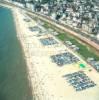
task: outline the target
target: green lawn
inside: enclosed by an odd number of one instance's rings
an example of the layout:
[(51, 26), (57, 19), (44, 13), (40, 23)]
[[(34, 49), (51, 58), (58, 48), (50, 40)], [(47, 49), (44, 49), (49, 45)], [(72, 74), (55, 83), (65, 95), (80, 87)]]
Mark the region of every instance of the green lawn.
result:
[(46, 28), (50, 28), (50, 25), (49, 27), (48, 23), (45, 22), (43, 26)]
[(60, 34), (56, 36), (60, 39), (60, 40), (65, 41), (67, 36), (66, 34)]
[(57, 36), (60, 40), (65, 41), (65, 40), (70, 41), (74, 44), (80, 48), (81, 49), (77, 52), (85, 59), (89, 58), (87, 57), (92, 57), (96, 59), (97, 60), (99, 60), (99, 56), (96, 55), (93, 50), (89, 49), (88, 49), (87, 45), (84, 45), (80, 43), (74, 38), (69, 36), (65, 33), (61, 34), (57, 35)]

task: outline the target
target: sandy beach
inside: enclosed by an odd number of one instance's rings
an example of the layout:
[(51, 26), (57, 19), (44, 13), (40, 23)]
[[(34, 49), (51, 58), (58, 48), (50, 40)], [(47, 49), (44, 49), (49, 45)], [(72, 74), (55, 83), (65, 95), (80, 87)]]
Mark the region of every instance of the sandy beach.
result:
[[(80, 58), (74, 53), (63, 45), (61, 41), (58, 40), (53, 36), (49, 34), (50, 35), (45, 36), (37, 37), (37, 33), (31, 32), (27, 27), (34, 26), (38, 23), (30, 19), (32, 21), (28, 22), (25, 22), (24, 19), (26, 15), (21, 11), (18, 9), (13, 9), (13, 13), (15, 20), (17, 32), (17, 36), (23, 48), (24, 53), (27, 64), (28, 76), (30, 83), (30, 85), (33, 91), (33, 96), (35, 96), (35, 100), (89, 100), (99, 100), (99, 96), (98, 95), (99, 91), (99, 87), (97, 86), (94, 87), (80, 92), (76, 92), (73, 88), (74, 87), (70, 86), (62, 76), (66, 74), (75, 72), (81, 70), (82, 70), (97, 84), (99, 84), (99, 77), (97, 77), (98, 75), (95, 70), (85, 63), (87, 62), (84, 61)], [(50, 56), (53, 55), (60, 53), (65, 53), (63, 52), (68, 51), (72, 53), (80, 59), (80, 61), (87, 65), (87, 68), (84, 70), (85, 69), (80, 69), (77, 64), (64, 65), (63, 67), (60, 67), (51, 61)], [(57, 41), (58, 41), (58, 44), (49, 46), (44, 46), (40, 43), (39, 39), (46, 37), (52, 37)], [(91, 73), (90, 71), (89, 73), (89, 69), (92, 69)]]

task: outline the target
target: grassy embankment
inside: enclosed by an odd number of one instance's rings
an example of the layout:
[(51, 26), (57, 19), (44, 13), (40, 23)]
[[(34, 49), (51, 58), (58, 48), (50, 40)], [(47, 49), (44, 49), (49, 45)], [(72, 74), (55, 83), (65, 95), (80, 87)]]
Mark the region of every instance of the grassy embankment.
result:
[(45, 24), (43, 26), (46, 28), (51, 28), (55, 30), (60, 33), (60, 34), (56, 36), (57, 38), (64, 42), (65, 41), (70, 41), (74, 44), (80, 48), (80, 49), (77, 53), (81, 56), (82, 56), (83, 59), (87, 60), (88, 57), (92, 57), (96, 59), (97, 60), (99, 60), (99, 54), (98, 56), (92, 48), (91, 50), (91, 47), (86, 44), (84, 44), (80, 42), (79, 42), (77, 38), (72, 36), (69, 34), (63, 31), (61, 31), (55, 27), (54, 27), (48, 23), (46, 21)]

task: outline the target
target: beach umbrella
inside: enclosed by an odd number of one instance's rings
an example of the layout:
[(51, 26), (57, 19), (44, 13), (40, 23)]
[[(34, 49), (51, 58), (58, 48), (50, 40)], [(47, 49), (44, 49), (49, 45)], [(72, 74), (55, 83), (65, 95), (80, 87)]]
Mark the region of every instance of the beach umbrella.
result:
[(81, 68), (85, 68), (86, 67), (85, 64), (80, 63), (79, 66)]

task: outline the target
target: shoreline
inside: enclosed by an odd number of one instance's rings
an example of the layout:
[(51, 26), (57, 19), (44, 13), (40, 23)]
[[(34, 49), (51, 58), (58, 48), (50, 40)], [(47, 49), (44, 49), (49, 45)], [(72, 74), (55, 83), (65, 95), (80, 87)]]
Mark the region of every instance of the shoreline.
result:
[[(21, 34), (25, 32), (19, 30), (22, 30), (23, 25), (22, 27), (20, 27), (18, 18), (18, 14), (16, 13), (18, 13), (18, 9), (15, 10), (15, 8), (13, 12), (12, 10), (13, 14), (14, 20), (16, 28), (17, 34), (17, 39), (18, 39), (20, 43), (24, 54), (24, 58), (26, 62), (27, 68), (26, 67), (28, 75), (29, 76), (27, 76), (29, 84), (30, 89), (31, 87), (33, 100), (42, 100), (39, 98), (43, 98), (39, 96), (40, 93), (38, 89), (36, 91), (37, 86), (38, 88), (39, 83), (34, 81), (33, 83), (31, 79), (34, 74), (32, 76), (31, 73), (31, 67), (33, 67), (33, 65), (30, 60), (30, 55), (28, 51), (28, 48), (24, 45), (27, 45), (25, 43), (26, 41), (24, 39), (24, 35)], [(34, 83), (36, 86), (33, 87)], [(34, 69), (34, 73), (38, 74), (35, 72), (35, 71)]]
[[(25, 63), (26, 61), (26, 67), (27, 65), (26, 70), (27, 73), (28, 77), (27, 75), (29, 86), (29, 87), (32, 93), (32, 97), (34, 97), (33, 91), (31, 87), (32, 86), (31, 79), (29, 75), (28, 62), (27, 64), (26, 54), (24, 48), (24, 44), (21, 39), (20, 37), (20, 33), (23, 32), (19, 30), (21, 30), (19, 23), (19, 21), (17, 17), (16, 11), (14, 11), (15, 9), (14, 10), (10, 9), (12, 10), (13, 18), (15, 25), (16, 31), (17, 35), (16, 33), (17, 37), (17, 38), (21, 46), (23, 52)], [(34, 98), (33, 100), (35, 100)]]

